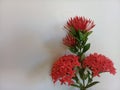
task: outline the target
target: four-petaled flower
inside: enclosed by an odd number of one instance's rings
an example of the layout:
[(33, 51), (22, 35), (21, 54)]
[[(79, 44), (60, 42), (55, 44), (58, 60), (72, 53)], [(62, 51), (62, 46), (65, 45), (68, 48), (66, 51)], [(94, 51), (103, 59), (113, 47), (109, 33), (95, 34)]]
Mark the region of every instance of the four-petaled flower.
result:
[(74, 83), (72, 79), (75, 75), (75, 69), (73, 69), (77, 66), (80, 66), (81, 65), (78, 60), (79, 59), (78, 56), (72, 55), (65, 55), (61, 57), (60, 57), (53, 65), (51, 73), (52, 78), (54, 83), (58, 80), (62, 83), (60, 84), (66, 84), (70, 85)]

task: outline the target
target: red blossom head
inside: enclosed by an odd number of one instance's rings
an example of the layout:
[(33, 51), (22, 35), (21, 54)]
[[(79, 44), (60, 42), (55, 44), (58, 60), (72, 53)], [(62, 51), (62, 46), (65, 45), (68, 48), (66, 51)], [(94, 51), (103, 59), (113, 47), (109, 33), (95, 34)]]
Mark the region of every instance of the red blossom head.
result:
[(67, 34), (65, 38), (63, 38), (63, 44), (69, 47), (72, 47), (76, 45), (76, 40), (72, 35), (68, 34)]
[(71, 26), (72, 27), (77, 31), (79, 30), (85, 32), (91, 30), (95, 25), (93, 21), (84, 17), (80, 17), (76, 16), (76, 17), (69, 19), (69, 21), (68, 21), (66, 26), (64, 27), (69, 30), (70, 30)]
[(65, 55), (61, 57), (53, 64), (53, 65), (51, 73), (52, 78), (54, 83), (58, 80), (62, 83), (60, 84), (64, 84), (68, 83), (68, 85), (69, 85), (73, 84), (73, 80), (72, 79), (75, 75), (75, 70), (73, 69), (77, 66), (80, 66), (80, 64), (78, 60), (79, 59), (78, 56), (72, 55)]
[(93, 74), (93, 76), (99, 76), (100, 73), (105, 72), (109, 72), (114, 75), (116, 72), (116, 71), (113, 65), (113, 62), (108, 58), (103, 55), (95, 53), (94, 54), (90, 54), (89, 56), (84, 59), (83, 63), (83, 67), (86, 68), (86, 67), (90, 68)]

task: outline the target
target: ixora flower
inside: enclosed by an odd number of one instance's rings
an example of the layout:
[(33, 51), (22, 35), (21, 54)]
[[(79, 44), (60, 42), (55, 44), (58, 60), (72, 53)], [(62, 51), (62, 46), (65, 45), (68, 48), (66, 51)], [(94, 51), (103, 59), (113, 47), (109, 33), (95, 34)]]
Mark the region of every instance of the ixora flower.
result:
[(67, 34), (65, 38), (63, 38), (63, 44), (69, 47), (72, 47), (76, 45), (76, 40), (71, 34)]
[(105, 72), (109, 72), (114, 75), (116, 73), (115, 69), (111, 60), (105, 56), (101, 54), (93, 53), (95, 54), (90, 54), (89, 56), (84, 59), (83, 66), (86, 67), (90, 68), (92, 70), (93, 76), (99, 76), (99, 74)]
[(78, 60), (79, 59), (78, 56), (72, 55), (65, 55), (61, 57), (53, 64), (53, 66), (51, 71), (51, 75), (54, 83), (58, 80), (62, 83), (60, 84), (68, 84), (69, 85), (73, 83), (72, 77), (73, 78), (75, 76), (75, 72), (74, 68), (77, 66), (80, 66), (80, 64)]
[(66, 29), (71, 30), (69, 29), (73, 28), (77, 31), (80, 31), (78, 30), (85, 32), (91, 30), (95, 25), (93, 21), (84, 17), (80, 17), (76, 16), (76, 17), (69, 19), (69, 20), (65, 26)]
[(92, 31), (91, 30), (95, 25), (93, 21), (84, 17), (81, 17), (77, 16), (70, 19), (69, 20), (65, 26), (65, 27), (67, 30), (67, 34), (65, 38), (63, 38), (63, 44), (68, 47), (69, 51), (73, 54), (67, 55), (65, 55), (59, 58), (58, 59), (53, 65), (51, 70), (51, 74), (50, 74), (54, 83), (57, 81), (59, 81), (62, 83), (60, 84), (65, 84), (73, 86), (80, 89), (81, 90), (86, 90), (90, 87), (100, 82), (96, 81), (93, 80), (95, 76), (100, 76), (100, 73), (109, 72), (114, 75), (116, 72), (116, 70), (112, 61), (107, 57), (101, 54), (96, 54), (98, 53), (91, 54), (88, 56), (86, 56), (86, 52), (90, 49), (91, 43), (88, 42), (88, 36), (91, 35)]

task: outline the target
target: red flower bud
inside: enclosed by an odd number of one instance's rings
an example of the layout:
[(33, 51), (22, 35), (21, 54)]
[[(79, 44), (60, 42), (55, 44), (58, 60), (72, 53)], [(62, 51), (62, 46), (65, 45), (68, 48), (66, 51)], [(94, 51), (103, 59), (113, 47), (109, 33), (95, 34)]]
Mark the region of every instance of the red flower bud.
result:
[(68, 34), (68, 36), (67, 34), (65, 38), (63, 38), (63, 44), (69, 47), (75, 46), (76, 44), (76, 40), (72, 35)]
[(71, 27), (75, 29), (77, 32), (79, 30), (85, 32), (91, 30), (95, 25), (93, 21), (84, 17), (80, 17), (76, 16), (76, 17), (69, 19), (69, 20), (66, 25), (65, 28), (70, 30)]

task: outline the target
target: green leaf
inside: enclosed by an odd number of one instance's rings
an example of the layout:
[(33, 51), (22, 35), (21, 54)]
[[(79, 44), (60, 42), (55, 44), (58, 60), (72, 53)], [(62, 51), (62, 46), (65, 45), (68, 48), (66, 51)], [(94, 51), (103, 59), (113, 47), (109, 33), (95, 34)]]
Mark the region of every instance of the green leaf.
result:
[(77, 76), (76, 76), (71, 79), (74, 79), (76, 82), (77, 84), (79, 80)]
[(70, 47), (69, 49), (72, 53), (76, 53), (78, 50), (74, 47)]
[(89, 43), (85, 45), (83, 49), (83, 53), (87, 51), (90, 47), (90, 43)]
[(89, 31), (88, 33), (87, 31), (87, 36), (88, 36), (94, 31)]
[(87, 85), (85, 88), (88, 88), (100, 82), (96, 81), (94, 82), (93, 82)]
[(92, 82), (93, 80), (92, 75), (89, 70), (88, 72), (87, 70), (88, 76), (88, 84)]
[(86, 39), (83, 39), (82, 45), (84, 46), (86, 43), (88, 39), (89, 38), (84, 38)]
[(83, 34), (83, 40), (84, 44), (87, 42), (88, 36), (93, 32), (91, 31), (89, 32), (87, 32)]
[(88, 31), (90, 32), (86, 32), (84, 35), (84, 37), (88, 37), (93, 31)]
[(81, 87), (75, 84), (71, 84), (71, 86), (79, 88)]
[(89, 74), (85, 74), (84, 77), (85, 81), (87, 79)]
[(89, 75), (88, 78), (88, 83), (92, 82), (93, 81), (92, 77), (91, 79)]
[(84, 35), (79, 29), (78, 33), (79, 35), (79, 39), (82, 40), (83, 40), (83, 36), (84, 38), (83, 34)]

